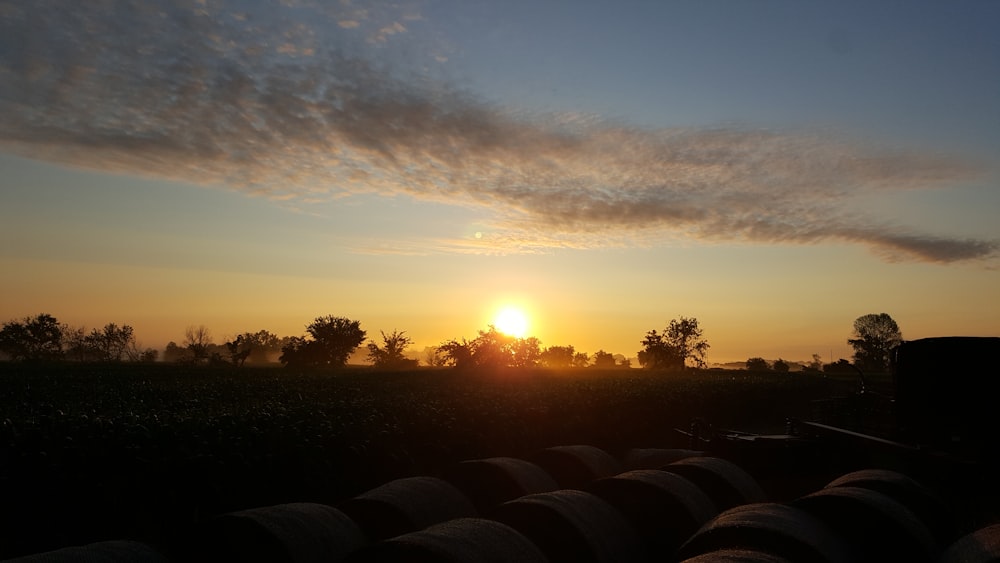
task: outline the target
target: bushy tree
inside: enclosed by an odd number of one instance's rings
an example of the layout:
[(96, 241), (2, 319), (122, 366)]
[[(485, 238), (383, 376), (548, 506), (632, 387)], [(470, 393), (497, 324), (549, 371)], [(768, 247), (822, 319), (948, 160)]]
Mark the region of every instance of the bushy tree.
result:
[(863, 371), (876, 372), (883, 372), (888, 370), (891, 351), (902, 342), (902, 336), (896, 321), (889, 315), (885, 313), (869, 314), (857, 318), (854, 322), (852, 338), (847, 341), (854, 349), (853, 364)]
[(0, 332), (0, 350), (14, 360), (27, 361), (42, 361), (60, 359), (63, 355), (63, 338), (65, 327), (59, 324), (56, 318), (48, 314), (40, 314), (33, 317), (26, 317), (19, 321), (10, 321), (4, 324)]
[(238, 365), (245, 363), (266, 363), (273, 360), (280, 352), (283, 344), (282, 339), (266, 330), (261, 330), (256, 332), (245, 332), (228, 341), (224, 345), (232, 362)]
[(746, 369), (749, 371), (768, 371), (770, 368), (767, 362), (764, 358), (760, 357), (750, 357), (746, 362)]
[(594, 353), (592, 360), (593, 360), (592, 367), (597, 368), (613, 368), (617, 366), (613, 354), (610, 353), (603, 350), (599, 350)]
[(512, 355), (511, 366), (521, 368), (536, 367), (539, 363), (541, 355), (541, 344), (537, 337), (528, 337), (526, 338), (517, 338), (510, 344)]
[(367, 347), (369, 351), (368, 358), (377, 369), (408, 369), (416, 367), (418, 360), (406, 358), (404, 354), (406, 348), (413, 343), (411, 338), (405, 336), (405, 332), (395, 331), (389, 334), (380, 331), (385, 346), (379, 346), (375, 341), (369, 341)]
[(120, 327), (113, 323), (109, 323), (100, 330), (95, 329), (86, 337), (85, 341), (88, 348), (93, 351), (94, 355), (98, 361), (113, 362), (120, 362), (125, 359), (137, 361), (140, 355), (135, 339), (133, 327), (124, 324)]
[(455, 340), (451, 340), (443, 343), (437, 347), (437, 353), (443, 360), (443, 365), (447, 365), (459, 368), (465, 368), (474, 366), (473, 357), (473, 349), (470, 343), (463, 338), (461, 341)]
[(568, 346), (552, 346), (547, 348), (540, 354), (539, 361), (542, 366), (550, 368), (567, 368), (572, 366), (575, 353), (574, 347), (570, 345)]
[(476, 338), (471, 341), (463, 340), (452, 340), (442, 343), (436, 350), (446, 358), (446, 364), (461, 368), (472, 367), (481, 368), (530, 367), (538, 365), (543, 355), (540, 342), (536, 337), (516, 338), (505, 334), (497, 330), (492, 324), (485, 330), (479, 330)]
[(584, 352), (576, 352), (573, 357), (572, 366), (578, 368), (583, 368), (588, 367), (590, 363), (590, 359), (588, 354)]
[(773, 364), (772, 367), (773, 371), (780, 373), (787, 373), (791, 370), (789, 364), (779, 357)]
[(671, 320), (663, 333), (658, 333), (654, 330), (648, 332), (642, 343), (644, 348), (639, 353), (639, 361), (642, 366), (652, 369), (671, 370), (683, 370), (688, 361), (692, 362), (695, 367), (705, 367), (704, 356), (710, 345), (703, 337), (703, 332), (696, 318), (681, 317)]
[(290, 367), (343, 367), (348, 358), (364, 341), (366, 334), (360, 327), (360, 322), (343, 317), (328, 316), (318, 317), (305, 328), (312, 338), (291, 337), (282, 349), (281, 362)]

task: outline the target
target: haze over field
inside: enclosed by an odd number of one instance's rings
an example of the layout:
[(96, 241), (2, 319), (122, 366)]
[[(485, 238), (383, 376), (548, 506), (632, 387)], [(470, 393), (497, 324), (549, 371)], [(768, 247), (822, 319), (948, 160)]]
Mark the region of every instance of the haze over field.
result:
[(404, 329), (419, 348), (474, 335), (507, 306), (525, 312), (528, 334), (552, 344), (634, 356), (644, 333), (681, 315), (698, 318), (710, 343), (709, 362), (767, 358), (850, 357), (847, 339), (856, 316), (886, 311), (898, 321), (904, 337), (1000, 334), (1000, 165), (1000, 4), (988, 2), (841, 3), (809, 6), (791, 2), (426, 2), (171, 0), (73, 3), (0, 1), (0, 321), (46, 311), (73, 325), (131, 324), (146, 346), (182, 340), (185, 326), (207, 324), (219, 338), (260, 329), (297, 336), (315, 316), (333, 314), (359, 319), (370, 335)]

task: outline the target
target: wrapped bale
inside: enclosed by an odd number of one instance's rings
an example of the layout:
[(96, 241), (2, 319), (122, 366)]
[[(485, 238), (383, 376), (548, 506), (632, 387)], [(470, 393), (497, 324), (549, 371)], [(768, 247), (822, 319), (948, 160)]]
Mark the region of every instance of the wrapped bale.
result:
[(195, 542), (186, 558), (201, 561), (293, 562), (298, 563), (342, 560), (348, 554), (364, 546), (368, 542), (357, 524), (341, 511), (329, 506), (313, 503), (291, 503), (228, 513), (212, 519), (197, 532)]
[[(820, 520), (801, 510), (785, 505), (773, 503), (755, 503), (733, 508), (719, 515), (704, 526), (677, 551), (678, 559), (683, 560), (725, 550), (747, 550), (776, 557), (780, 560), (823, 563), (848, 563), (853, 560), (847, 547), (834, 531)], [(717, 560), (708, 557), (707, 561)], [(719, 561), (726, 561), (720, 556)]]
[(678, 475), (653, 469), (629, 471), (613, 477), (597, 480), (587, 487), (587, 491), (596, 495), (618, 510), (638, 533), (648, 552), (656, 558), (668, 558), (703, 525), (719, 513), (706, 494), (691, 482)]
[(873, 490), (889, 496), (907, 508), (925, 524), (940, 545), (947, 545), (955, 541), (959, 534), (955, 516), (945, 501), (932, 490), (906, 475), (894, 471), (881, 469), (867, 469), (846, 474), (829, 483), (825, 488), (850, 486)]
[(101, 542), (80, 546), (75, 546), (47, 552), (30, 555), (10, 560), (7, 563), (168, 563), (167, 557), (145, 544), (135, 541), (119, 540)]
[(940, 560), (940, 563), (995, 563), (1000, 562), (1000, 524), (996, 524), (978, 530), (960, 538), (946, 549)]
[(485, 514), (502, 503), (526, 495), (554, 491), (560, 487), (545, 470), (534, 464), (524, 460), (508, 457), (491, 458), (465, 461), (458, 464), (446, 475), (446, 480), (453, 484), (469, 498), (481, 514)]
[(887, 495), (872, 490), (855, 487), (844, 486), (823, 489), (793, 501), (793, 505), (818, 518), (835, 530), (852, 551), (854, 561), (934, 561), (941, 551), (927, 527), (907, 508)]
[(526, 496), (500, 505), (494, 513), (493, 518), (515, 529), (535, 544), (551, 562), (615, 562), (646, 561), (646, 555), (638, 535), (618, 511), (595, 495), (583, 491), (566, 489), (557, 491)]
[(648, 469), (659, 469), (668, 464), (692, 457), (705, 456), (704, 452), (695, 450), (685, 449), (641, 448), (634, 448), (627, 451), (623, 460), (623, 465), (625, 470)]
[(348, 561), (352, 563), (402, 563), (406, 562), (423, 563), (544, 563), (548, 561), (537, 546), (511, 527), (496, 521), (474, 518), (461, 518), (435, 525), (420, 531), (402, 535), (370, 546), (351, 556)]
[(539, 466), (551, 475), (561, 488), (581, 489), (594, 480), (612, 476), (622, 472), (622, 466), (613, 456), (601, 449), (587, 445), (573, 445), (552, 447), (533, 453), (528, 460)]
[(338, 507), (359, 525), (362, 530), (373, 541), (381, 540), (422, 529), (438, 523), (457, 518), (476, 517), (478, 513), (468, 498), (459, 490), (444, 480), (433, 477), (421, 476), (394, 480), (342, 503)]
[(728, 549), (708, 553), (694, 557), (690, 559), (686, 559), (681, 563), (796, 563), (787, 559), (771, 554), (748, 550), (736, 549)]
[(743, 504), (758, 503), (767, 501), (765, 493), (753, 477), (732, 462), (719, 458), (703, 456), (686, 458), (662, 467), (662, 470), (682, 476), (701, 488), (709, 497), (720, 511), (726, 510)]

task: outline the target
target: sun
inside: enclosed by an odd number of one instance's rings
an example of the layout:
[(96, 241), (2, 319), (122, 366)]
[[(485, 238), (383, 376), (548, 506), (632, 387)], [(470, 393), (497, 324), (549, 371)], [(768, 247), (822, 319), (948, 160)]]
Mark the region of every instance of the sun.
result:
[(526, 336), (529, 324), (528, 319), (523, 311), (515, 307), (508, 306), (499, 310), (494, 320), (494, 325), (497, 330), (507, 335), (518, 338), (522, 338)]

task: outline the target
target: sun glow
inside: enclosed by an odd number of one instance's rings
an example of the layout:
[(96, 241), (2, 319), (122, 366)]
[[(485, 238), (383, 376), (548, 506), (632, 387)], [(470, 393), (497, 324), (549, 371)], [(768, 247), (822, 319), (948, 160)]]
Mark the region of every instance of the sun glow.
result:
[(494, 321), (494, 325), (501, 333), (518, 338), (522, 338), (526, 336), (528, 328), (528, 318), (522, 310), (514, 307), (503, 307), (497, 314)]

